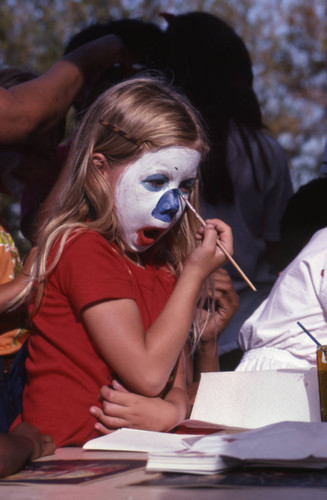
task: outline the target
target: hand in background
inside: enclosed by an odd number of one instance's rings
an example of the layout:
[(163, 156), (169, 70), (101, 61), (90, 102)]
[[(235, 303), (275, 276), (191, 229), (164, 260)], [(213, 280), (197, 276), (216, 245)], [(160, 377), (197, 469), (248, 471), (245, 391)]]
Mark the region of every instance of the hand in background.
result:
[(29, 441), (29, 445), (31, 450), (30, 456), (28, 457), (30, 461), (31, 460), (44, 456), (48, 455), (53, 454), (56, 448), (52, 437), (48, 435), (42, 435), (38, 428), (29, 424), (25, 422), (21, 422), (12, 431), (9, 435), (11, 437), (17, 439)]
[(201, 373), (219, 371), (218, 354), (218, 339), (228, 324), (234, 314), (239, 308), (239, 297), (235, 290), (231, 279), (228, 273), (225, 269), (221, 268), (212, 274), (213, 284), (213, 289), (209, 295), (210, 299), (215, 301), (215, 312), (210, 313), (208, 318), (208, 311), (202, 310), (202, 317), (205, 327), (192, 359), (190, 352), (190, 346), (185, 346), (188, 352), (187, 359), (187, 389), (189, 400), (193, 405), (196, 394)]
[[(211, 296), (210, 298), (215, 301), (215, 313), (210, 314), (210, 316), (208, 320), (204, 331), (201, 337), (201, 341), (202, 343), (214, 341), (219, 337), (224, 330), (235, 313), (239, 308), (239, 297), (235, 290), (231, 279), (228, 273), (225, 269), (220, 268), (212, 275), (213, 283), (213, 291), (208, 291)], [(203, 315), (204, 321), (206, 321), (207, 313), (203, 310)]]
[(12, 474), (13, 474), (22, 468), (28, 461), (47, 455), (53, 454), (56, 448), (52, 438), (50, 436), (41, 434), (39, 429), (24, 422), (19, 424), (8, 434), (0, 434), (0, 478)]

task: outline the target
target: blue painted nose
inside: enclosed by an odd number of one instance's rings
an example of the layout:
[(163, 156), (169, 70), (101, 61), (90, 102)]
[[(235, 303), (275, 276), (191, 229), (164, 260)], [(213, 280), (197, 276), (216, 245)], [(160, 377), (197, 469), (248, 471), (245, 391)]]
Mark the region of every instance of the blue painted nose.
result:
[(178, 211), (180, 206), (179, 191), (178, 189), (173, 189), (163, 194), (163, 195), (159, 200), (155, 208), (152, 212), (152, 216), (164, 222), (171, 222), (174, 217)]

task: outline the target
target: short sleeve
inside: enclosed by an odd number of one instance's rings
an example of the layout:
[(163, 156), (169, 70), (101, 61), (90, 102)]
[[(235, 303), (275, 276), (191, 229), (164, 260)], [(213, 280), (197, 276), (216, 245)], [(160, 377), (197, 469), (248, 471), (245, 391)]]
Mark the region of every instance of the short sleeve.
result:
[(121, 298), (135, 298), (134, 293), (133, 280), (125, 261), (118, 251), (111, 246), (101, 235), (93, 231), (83, 231), (82, 233), (74, 236), (66, 245), (54, 274), (53, 281), (54, 285), (59, 287), (60, 291), (67, 296), (75, 312), (79, 314), (83, 308), (93, 303), (103, 300)]

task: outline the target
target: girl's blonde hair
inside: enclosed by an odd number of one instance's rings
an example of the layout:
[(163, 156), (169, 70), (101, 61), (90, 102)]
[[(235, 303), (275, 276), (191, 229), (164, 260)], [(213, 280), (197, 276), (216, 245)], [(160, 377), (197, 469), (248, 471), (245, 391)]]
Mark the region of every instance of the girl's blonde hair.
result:
[[(37, 280), (38, 284), (34, 310), (39, 306), (47, 276), (57, 264), (68, 237), (78, 230), (91, 229), (103, 235), (109, 243), (115, 241), (123, 251), (125, 246), (121, 238), (113, 203), (114, 197), (110, 187), (99, 168), (95, 166), (92, 157), (93, 153), (102, 153), (110, 166), (125, 165), (136, 160), (145, 152), (176, 145), (196, 148), (204, 159), (208, 150), (208, 144), (201, 118), (186, 98), (160, 79), (151, 77), (141, 77), (128, 80), (116, 85), (102, 94), (90, 107), (80, 124), (73, 142), (67, 162), (68, 175), (65, 185), (59, 197), (54, 213), (44, 224), (39, 233), (38, 254), (32, 274), (31, 284), (26, 287), (21, 299), (25, 301), (32, 291), (32, 281)], [(181, 271), (184, 261), (194, 247), (194, 237), (195, 223), (193, 215), (189, 218), (187, 210), (178, 223), (163, 237), (165, 245), (158, 245), (160, 256), (178, 276)], [(59, 241), (57, 252), (49, 267), (48, 261), (49, 253), (56, 241)], [(197, 204), (197, 187), (191, 195), (191, 203)]]

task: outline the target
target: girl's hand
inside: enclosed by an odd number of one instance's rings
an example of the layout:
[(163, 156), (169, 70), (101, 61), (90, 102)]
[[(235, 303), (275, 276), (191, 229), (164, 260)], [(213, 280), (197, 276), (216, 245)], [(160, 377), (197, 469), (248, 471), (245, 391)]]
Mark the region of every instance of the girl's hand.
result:
[(233, 253), (233, 240), (231, 228), (223, 222), (217, 219), (208, 219), (206, 222), (206, 227), (200, 227), (195, 236), (201, 243), (194, 251), (190, 257), (186, 265), (190, 266), (191, 264), (201, 275), (203, 280), (206, 278), (226, 262), (226, 257), (224, 253), (217, 245), (217, 238), (230, 255)]
[(233, 251), (233, 242), (232, 231), (229, 225), (218, 219), (208, 219), (204, 222), (206, 222), (206, 227), (200, 226), (195, 237), (200, 240), (204, 238), (203, 237), (205, 230), (209, 227), (213, 227), (216, 231), (216, 241), (218, 238), (220, 242), (228, 252), (232, 255)]
[(105, 386), (101, 387), (99, 399), (102, 403), (102, 408), (95, 406), (90, 407), (90, 412), (98, 421), (95, 425), (95, 429), (102, 434), (107, 434), (119, 428), (124, 428), (145, 429), (155, 431), (165, 431), (174, 426), (179, 421), (178, 413), (174, 404), (159, 397), (150, 398), (129, 392), (118, 382), (115, 379), (112, 384), (112, 388)]

